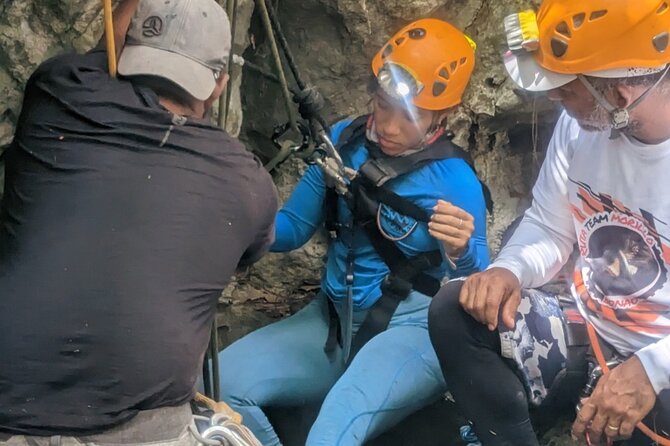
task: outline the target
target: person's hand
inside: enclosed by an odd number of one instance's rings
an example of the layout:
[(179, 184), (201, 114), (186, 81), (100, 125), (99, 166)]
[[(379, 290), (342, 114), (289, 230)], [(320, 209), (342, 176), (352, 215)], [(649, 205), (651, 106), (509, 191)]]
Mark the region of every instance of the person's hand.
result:
[(582, 401), (582, 406), (572, 427), (572, 435), (579, 440), (585, 440), (587, 434), (589, 441), (593, 444), (597, 444), (606, 439), (610, 443), (614, 440), (630, 438), (636, 425), (652, 410), (656, 401), (656, 394), (638, 357), (633, 356), (601, 377), (592, 395)]
[(461, 289), (459, 300), (463, 309), (479, 322), (486, 325), (491, 332), (497, 328), (500, 315), (504, 324), (510, 329), (514, 328), (517, 310), (521, 300), (521, 291), (520, 284), (515, 274), (504, 268), (494, 267), (483, 272), (473, 274), (466, 279)]
[(452, 259), (458, 259), (467, 248), (470, 239), (474, 230), (474, 218), (464, 210), (445, 201), (439, 200), (436, 206), (433, 208), (434, 212), (428, 225), (430, 235), (443, 243), (446, 254)]

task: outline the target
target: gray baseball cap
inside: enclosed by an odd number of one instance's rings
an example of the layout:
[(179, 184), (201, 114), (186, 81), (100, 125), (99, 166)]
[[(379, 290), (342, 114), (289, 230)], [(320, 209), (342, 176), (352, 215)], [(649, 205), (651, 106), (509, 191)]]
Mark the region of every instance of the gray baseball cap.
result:
[(153, 75), (166, 78), (180, 86), (198, 100), (206, 100), (214, 90), (216, 79), (225, 66), (231, 49), (231, 35), (229, 19), (222, 7), (213, 0), (140, 0), (126, 37), (126, 42), (118, 63), (118, 72), (122, 75)]

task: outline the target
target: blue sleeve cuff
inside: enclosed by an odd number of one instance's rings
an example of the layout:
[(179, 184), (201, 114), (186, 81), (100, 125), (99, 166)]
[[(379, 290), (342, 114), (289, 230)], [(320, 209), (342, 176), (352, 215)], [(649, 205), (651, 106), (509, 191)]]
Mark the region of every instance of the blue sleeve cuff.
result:
[(454, 278), (469, 275), (477, 269), (476, 264), (477, 264), (476, 247), (475, 241), (472, 237), (468, 243), (466, 251), (457, 259), (452, 259), (445, 255), (447, 258), (447, 262), (451, 271), (450, 278)]

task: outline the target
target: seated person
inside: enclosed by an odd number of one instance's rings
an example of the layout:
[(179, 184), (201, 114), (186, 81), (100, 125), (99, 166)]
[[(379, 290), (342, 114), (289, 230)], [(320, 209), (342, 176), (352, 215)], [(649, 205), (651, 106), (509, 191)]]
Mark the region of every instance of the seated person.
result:
[(485, 236), (486, 211), (484, 191), (466, 155), (446, 137), (445, 121), (452, 108), (459, 104), (474, 67), (474, 43), (447, 22), (425, 18), (403, 28), (379, 51), (372, 63), (372, 114), (334, 125), (331, 134), (346, 167), (358, 171), (345, 196), (336, 195), (331, 178), (315, 165), (309, 168), (276, 219), (276, 241), (271, 249), (279, 253), (302, 247), (324, 223), (335, 237), (330, 242), (321, 293), (305, 308), (289, 318), (260, 329), (235, 342), (220, 354), (222, 399), (243, 415), (245, 423), (266, 446), (281, 444), (262, 408), (270, 406), (296, 406), (324, 401), (307, 439), (307, 445), (361, 445), (409, 415), (440, 397), (447, 390), (427, 333), (427, 308), (443, 277), (463, 276), (487, 268), (489, 257)]
[(529, 407), (542, 404), (568, 362), (568, 344), (573, 341), (557, 299), (531, 290), (545, 283), (568, 259), (576, 242), (579, 253), (573, 273), (572, 298), (589, 328), (593, 352), (602, 368), (610, 359), (620, 363), (601, 378), (588, 398), (582, 399), (571, 433), (587, 444), (603, 444), (625, 439), (628, 445), (670, 444), (670, 284), (668, 276), (670, 265), (670, 204), (663, 181), (670, 167), (670, 53), (667, 49), (670, 12), (667, 2), (641, 0), (634, 3), (599, 0), (544, 0), (537, 16), (528, 12), (505, 19), (511, 51), (505, 55), (505, 64), (513, 80), (525, 90), (546, 91), (549, 99), (559, 101), (565, 110), (557, 124), (540, 174), (533, 190), (533, 202), (520, 225), (491, 268), (464, 281), (456, 280), (443, 287), (431, 306), (430, 331), (445, 377), (462, 413), (471, 420), (484, 446), (535, 446), (539, 444), (529, 418)]

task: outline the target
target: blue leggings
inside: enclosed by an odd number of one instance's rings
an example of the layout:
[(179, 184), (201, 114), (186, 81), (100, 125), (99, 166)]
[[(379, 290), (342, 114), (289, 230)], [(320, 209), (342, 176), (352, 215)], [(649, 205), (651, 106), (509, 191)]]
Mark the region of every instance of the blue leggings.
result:
[[(328, 331), (327, 297), (321, 295), (295, 315), (260, 329), (240, 339), (220, 353), (222, 399), (242, 415), (245, 423), (265, 446), (281, 444), (262, 407), (290, 407), (323, 401), (319, 414), (309, 433), (306, 446), (359, 445), (383, 432), (410, 414), (438, 399), (446, 388), (436, 355), (430, 343), (427, 327), (427, 313), (430, 300), (427, 296), (413, 292), (397, 309), (387, 330), (376, 336), (362, 348), (346, 370), (343, 366), (340, 349), (330, 359), (323, 350)], [(365, 311), (354, 315), (354, 331), (365, 317)]]

